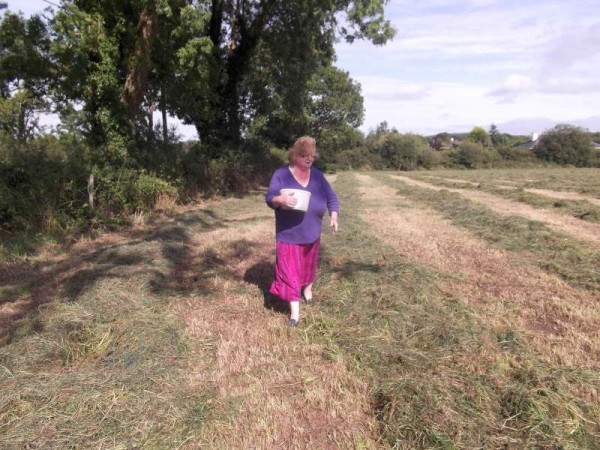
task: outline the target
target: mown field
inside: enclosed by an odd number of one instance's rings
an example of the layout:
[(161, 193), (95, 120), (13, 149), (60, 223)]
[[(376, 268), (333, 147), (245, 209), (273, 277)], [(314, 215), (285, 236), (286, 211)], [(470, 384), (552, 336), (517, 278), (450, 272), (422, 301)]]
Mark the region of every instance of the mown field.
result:
[(261, 191), (244, 197), (215, 200), (190, 208), (171, 208), (128, 231), (43, 249), (39, 254), (0, 266), (0, 448), (176, 448), (535, 449), (600, 449), (600, 169), (541, 169), (515, 170), (339, 173), (329, 177), (341, 200), (340, 233), (325, 232), (314, 306), (301, 308), (301, 326), (288, 329), (285, 309), (265, 300), (274, 261), (274, 220)]

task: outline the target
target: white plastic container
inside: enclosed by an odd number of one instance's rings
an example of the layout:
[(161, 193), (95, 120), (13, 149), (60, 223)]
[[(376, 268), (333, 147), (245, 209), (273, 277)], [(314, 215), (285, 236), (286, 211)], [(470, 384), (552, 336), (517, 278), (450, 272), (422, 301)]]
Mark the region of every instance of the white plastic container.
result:
[(298, 200), (292, 209), (302, 211), (307, 211), (309, 204), (311, 192), (305, 190), (297, 189), (281, 189), (280, 194), (285, 194), (292, 195)]

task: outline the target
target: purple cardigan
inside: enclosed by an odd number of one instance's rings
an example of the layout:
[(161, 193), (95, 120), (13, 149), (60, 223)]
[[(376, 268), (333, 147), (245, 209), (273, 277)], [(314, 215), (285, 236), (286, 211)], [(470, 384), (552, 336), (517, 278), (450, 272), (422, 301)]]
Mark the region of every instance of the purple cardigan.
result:
[[(275, 171), (272, 177), (266, 199), (268, 206), (275, 210), (276, 228), (276, 240), (287, 243), (300, 244), (306, 244), (314, 242), (320, 238), (323, 218), (326, 211), (333, 212), (339, 212), (339, 201), (334, 191), (322, 172), (311, 166), (309, 183), (307, 187), (300, 185), (291, 172), (288, 166), (283, 166)], [(312, 192), (307, 212), (273, 207), (273, 197), (280, 195), (280, 190), (285, 188), (302, 189)]]

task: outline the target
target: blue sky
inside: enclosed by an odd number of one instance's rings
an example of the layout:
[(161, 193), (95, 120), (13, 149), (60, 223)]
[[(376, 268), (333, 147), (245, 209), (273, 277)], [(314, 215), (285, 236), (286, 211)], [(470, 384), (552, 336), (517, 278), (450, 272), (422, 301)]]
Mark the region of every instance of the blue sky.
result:
[(571, 123), (600, 132), (600, 15), (597, 1), (581, 0), (391, 0), (386, 8), (386, 14), (398, 32), (394, 40), (383, 47), (375, 47), (365, 42), (337, 46), (338, 66), (349, 72), (361, 85), (365, 101), (366, 119), (362, 129), (370, 129), (385, 120), (399, 131), (432, 134), (443, 131), (455, 132), (468, 131), (474, 126), (488, 128), (493, 122), (503, 131), (522, 134), (541, 132), (557, 123)]
[[(397, 30), (397, 36), (385, 46), (377, 47), (367, 42), (337, 45), (337, 66), (349, 72), (351, 77), (360, 83), (365, 101), (365, 122), (361, 129), (368, 131), (384, 120), (400, 131), (428, 135), (440, 132), (468, 132), (475, 126), (489, 127), (493, 122), (501, 131), (516, 134), (542, 132), (558, 123), (569, 123), (600, 132), (600, 16), (596, 0), (391, 0), (386, 7), (386, 14)], [(49, 4), (41, 0), (6, 0), (11, 11), (20, 10), (27, 15), (41, 10)], [(187, 136), (190, 128), (181, 130)]]

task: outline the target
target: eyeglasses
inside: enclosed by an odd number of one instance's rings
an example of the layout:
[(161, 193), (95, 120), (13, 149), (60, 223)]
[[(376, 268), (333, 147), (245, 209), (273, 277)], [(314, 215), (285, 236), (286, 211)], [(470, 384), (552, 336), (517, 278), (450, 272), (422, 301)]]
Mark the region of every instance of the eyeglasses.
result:
[(318, 154), (314, 154), (312, 155), (305, 155), (301, 156), (301, 158), (306, 159), (310, 159), (314, 160), (317, 159)]

